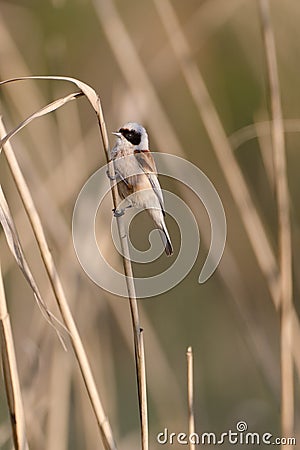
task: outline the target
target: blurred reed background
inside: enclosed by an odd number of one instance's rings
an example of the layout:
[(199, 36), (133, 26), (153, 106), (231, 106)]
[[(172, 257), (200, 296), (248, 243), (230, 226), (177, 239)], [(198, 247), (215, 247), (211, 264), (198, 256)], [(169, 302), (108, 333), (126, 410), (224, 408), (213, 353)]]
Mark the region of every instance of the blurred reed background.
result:
[[(300, 233), (299, 134), (300, 130), (299, 105), (300, 4), (298, 0), (270, 0), (272, 26), (275, 36), (286, 151), (293, 253), (293, 306), (288, 319), (293, 331), (292, 348), (283, 346), (280, 284), (279, 279), (280, 263), (278, 213), (276, 199), (276, 169), (273, 159), (270, 96), (267, 65), (258, 2), (251, 0), (175, 0), (131, 1), (97, 0), (2, 1), (0, 5), (0, 79), (31, 75), (69, 75), (90, 84), (100, 95), (109, 133), (131, 119), (143, 123), (148, 130), (152, 149), (182, 156), (198, 166), (213, 182), (223, 202), (228, 224), (228, 236), (224, 255), (216, 272), (203, 286), (196, 282), (209, 245), (210, 225), (204, 208), (187, 189), (166, 178), (161, 179), (162, 186), (179, 194), (193, 211), (199, 223), (201, 235), (201, 248), (198, 260), (186, 279), (170, 291), (155, 298), (140, 301), (139, 306), (144, 333), (149, 405), (150, 449), (160, 448), (155, 436), (166, 427), (172, 432), (187, 432), (188, 424), (185, 348), (192, 345), (194, 354), (194, 394), (196, 431), (227, 432), (240, 420), (246, 421), (251, 431), (281, 435), (282, 425), (300, 441), (299, 414), (300, 330), (296, 315), (299, 310)], [(94, 113), (83, 98), (32, 123), (11, 141), (36, 204), (73, 313), (83, 340), (118, 448), (124, 450), (139, 447), (139, 426), (132, 336), (128, 303), (103, 291), (93, 284), (79, 265), (72, 244), (71, 225), (73, 208), (80, 189), (91, 174), (106, 162)], [(101, 449), (97, 427), (73, 351), (65, 353), (52, 329), (43, 318), (24, 279), (0, 233), (1, 263), (13, 332), (30, 450)], [(27, 81), (1, 87), (1, 113), (8, 131), (34, 111), (70, 91), (69, 85), (54, 81)], [(59, 316), (37, 246), (5, 160), (2, 154), (0, 169), (2, 186), (8, 201), (30, 266), (52, 312)], [(109, 197), (99, 212), (97, 223), (98, 242), (115, 267), (122, 268), (110, 238), (111, 202)], [(286, 380), (296, 405), (288, 407), (286, 421), (281, 415), (281, 364), (290, 353), (294, 370)], [(13, 448), (3, 380), (0, 386), (0, 449)], [(168, 225), (177, 250), (179, 235), (175, 222), (169, 217)], [(141, 247), (147, 243), (143, 228), (136, 241)], [(149, 269), (143, 266), (133, 268), (139, 276)], [(167, 264), (163, 259), (153, 268), (158, 271)]]

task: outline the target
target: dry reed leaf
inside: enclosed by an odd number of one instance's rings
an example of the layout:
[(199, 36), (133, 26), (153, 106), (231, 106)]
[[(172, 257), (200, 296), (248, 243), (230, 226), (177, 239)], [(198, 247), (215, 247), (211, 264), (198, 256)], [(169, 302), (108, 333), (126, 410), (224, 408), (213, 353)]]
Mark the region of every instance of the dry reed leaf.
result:
[(80, 95), (84, 94), (88, 99), (92, 106), (95, 111), (98, 111), (99, 103), (99, 97), (95, 90), (85, 83), (77, 79), (71, 77), (57, 76), (30, 76), (26, 77), (18, 77), (10, 79), (5, 80), (0, 82), (0, 86), (6, 84), (13, 82), (19, 81), (32, 80), (34, 79), (39, 80), (52, 80), (65, 81), (70, 82), (76, 85), (81, 91)]
[(29, 285), (30, 285), (37, 303), (43, 315), (47, 321), (55, 330), (65, 350), (67, 348), (57, 327), (57, 324), (67, 331), (65, 326), (50, 312), (45, 302), (42, 298), (37, 285), (24, 255), (18, 234), (8, 205), (3, 191), (0, 185), (0, 220), (9, 248)]
[(8, 133), (5, 137), (1, 139), (1, 145), (0, 152), (3, 145), (11, 138), (32, 121), (37, 118), (41, 117), (49, 113), (54, 111), (70, 101), (75, 99), (84, 94), (81, 92), (77, 92), (68, 95), (64, 97), (60, 98), (40, 109), (21, 122), (18, 126)]
[[(106, 152), (108, 151), (108, 141), (106, 132), (103, 132), (102, 121), (103, 123), (103, 116), (99, 97), (95, 90), (85, 83), (72, 77), (54, 76), (30, 76), (28, 77), (17, 77), (0, 82), (0, 86), (13, 82), (22, 81), (33, 79), (42, 80), (55, 80), (71, 82), (79, 88), (80, 92), (71, 93), (48, 104), (32, 114), (23, 121), (16, 127), (4, 136), (0, 141), (0, 154), (3, 146), (8, 141), (32, 121), (43, 116), (55, 111), (69, 102), (81, 96), (85, 95), (96, 113), (99, 121)], [(25, 259), (23, 254), (18, 236), (6, 201), (1, 188), (1, 204), (3, 200), (1, 208), (1, 222), (5, 232), (6, 238), (12, 252), (15, 257), (18, 264), (33, 290), (37, 302), (43, 314), (55, 329), (64, 348), (66, 347), (58, 330), (53, 321), (54, 320), (67, 331), (66, 327), (49, 311), (41, 297)], [(14, 228), (9, 228), (11, 223)], [(15, 242), (19, 243), (15, 248)], [(8, 216), (9, 221), (5, 220)]]
[[(101, 103), (99, 96), (93, 88), (80, 80), (71, 77), (59, 76), (28, 76), (26, 77), (18, 77), (5, 80), (0, 83), (0, 87), (6, 84), (19, 81), (32, 80), (53, 80), (70, 82), (76, 85), (81, 91), (61, 98), (47, 105), (29, 117), (14, 130), (7, 134), (0, 142), (0, 147), (2, 147), (4, 143), (33, 120), (56, 110), (68, 102), (80, 96), (85, 95), (93, 108), (97, 116), (106, 157), (108, 162), (110, 161), (110, 152), (108, 139)], [(112, 192), (114, 203), (116, 202), (117, 194), (117, 188), (115, 185)], [(112, 162), (109, 165), (109, 169), (111, 177), (114, 175)]]

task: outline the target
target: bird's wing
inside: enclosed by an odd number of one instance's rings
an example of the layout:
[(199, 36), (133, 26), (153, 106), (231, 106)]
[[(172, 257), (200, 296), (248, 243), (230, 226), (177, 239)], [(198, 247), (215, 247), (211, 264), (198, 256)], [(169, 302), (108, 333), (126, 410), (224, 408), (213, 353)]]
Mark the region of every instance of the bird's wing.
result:
[(150, 151), (151, 150), (135, 150), (134, 154), (139, 165), (148, 178), (152, 188), (156, 195), (159, 201), (163, 213), (165, 216), (163, 196), (162, 192), (157, 176), (157, 171), (154, 159)]

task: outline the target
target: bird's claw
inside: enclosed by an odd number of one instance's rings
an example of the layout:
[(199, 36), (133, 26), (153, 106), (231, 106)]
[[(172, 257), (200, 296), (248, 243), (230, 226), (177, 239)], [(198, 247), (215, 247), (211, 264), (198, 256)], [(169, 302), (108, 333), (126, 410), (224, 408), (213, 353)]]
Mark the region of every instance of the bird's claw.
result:
[(117, 175), (111, 176), (109, 172), (109, 170), (107, 170), (106, 173), (107, 177), (112, 181), (115, 181), (117, 177)]
[(123, 209), (119, 209), (115, 208), (111, 211), (113, 211), (115, 217), (120, 217), (124, 215), (125, 214), (125, 210)]

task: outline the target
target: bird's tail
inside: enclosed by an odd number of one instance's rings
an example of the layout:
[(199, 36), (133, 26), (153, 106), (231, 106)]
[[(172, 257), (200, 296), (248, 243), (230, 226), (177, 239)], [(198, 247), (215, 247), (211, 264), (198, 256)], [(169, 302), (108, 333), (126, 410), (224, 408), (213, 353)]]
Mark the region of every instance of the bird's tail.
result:
[(173, 253), (173, 249), (170, 237), (165, 223), (163, 213), (161, 209), (155, 208), (149, 208), (148, 211), (153, 220), (156, 226), (160, 231), (161, 238), (165, 249), (165, 252), (167, 256), (171, 256)]
[(165, 225), (163, 225), (161, 229), (161, 233), (162, 241), (164, 245), (165, 248), (165, 252), (167, 256), (171, 256), (173, 253), (173, 249), (169, 234)]

